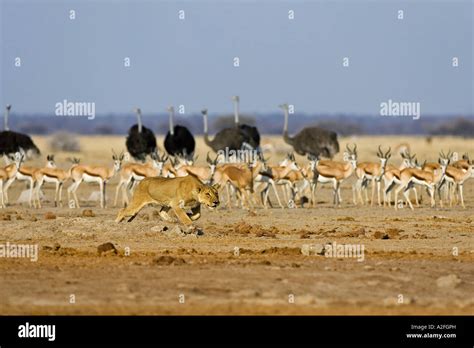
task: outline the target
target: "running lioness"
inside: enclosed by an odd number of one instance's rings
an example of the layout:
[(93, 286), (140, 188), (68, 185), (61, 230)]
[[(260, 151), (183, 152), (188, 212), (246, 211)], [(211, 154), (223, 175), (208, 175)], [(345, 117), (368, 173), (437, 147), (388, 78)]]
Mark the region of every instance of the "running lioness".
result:
[[(140, 182), (134, 193), (130, 204), (119, 212), (115, 222), (122, 222), (125, 218), (129, 222), (133, 220), (142, 208), (149, 204), (155, 204), (160, 206), (160, 216), (167, 221), (173, 221), (167, 212), (171, 209), (174, 211), (180, 222), (186, 225), (190, 225), (192, 221), (197, 220), (201, 216), (200, 209), (200, 204), (205, 204), (210, 207), (214, 208), (218, 206), (219, 202), (218, 191), (218, 185), (211, 186), (203, 184), (198, 178), (193, 175), (188, 175), (184, 177), (171, 178), (155, 177), (146, 178)], [(191, 210), (192, 214), (187, 214), (185, 210)]]

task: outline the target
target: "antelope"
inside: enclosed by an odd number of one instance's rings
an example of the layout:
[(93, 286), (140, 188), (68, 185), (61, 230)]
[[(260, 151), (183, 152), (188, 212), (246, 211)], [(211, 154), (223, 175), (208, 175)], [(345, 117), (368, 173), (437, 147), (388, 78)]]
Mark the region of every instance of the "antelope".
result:
[[(355, 172), (358, 179), (354, 185), (353, 190), (356, 190), (359, 198), (362, 204), (364, 204), (361, 193), (362, 188), (364, 188), (366, 199), (366, 203), (368, 203), (367, 190), (368, 182), (370, 179), (372, 187), (371, 205), (372, 207), (374, 203), (375, 190), (377, 186), (378, 205), (381, 205), (380, 192), (380, 183), (381, 179), (385, 172), (385, 168), (388, 160), (391, 156), (391, 150), (390, 146), (386, 153), (383, 153), (379, 144), (377, 153), (380, 163), (368, 162), (363, 162), (358, 164)], [(354, 199), (354, 204), (358, 204), (357, 203)]]
[(324, 160), (321, 165), (318, 158), (313, 156), (308, 157), (314, 174), (313, 177), (311, 191), (311, 198), (314, 207), (315, 203), (315, 193), (318, 182), (323, 184), (328, 183), (332, 183), (333, 185), (334, 195), (333, 202), (335, 206), (339, 206), (341, 202), (340, 186), (343, 181), (351, 176), (357, 167), (357, 146), (354, 143), (354, 146), (351, 150), (347, 144), (346, 147), (347, 152), (345, 156), (347, 160), (346, 163), (329, 160)]
[(40, 193), (41, 188), (44, 182), (49, 183), (55, 183), (55, 195), (54, 197), (55, 207), (62, 206), (62, 189), (64, 184), (71, 176), (71, 172), (73, 168), (79, 165), (80, 160), (76, 158), (73, 158), (69, 160), (72, 162), (71, 167), (67, 170), (62, 169), (54, 167), (48, 167), (42, 168), (34, 172), (33, 176), (36, 183), (35, 192), (34, 202), (34, 206), (41, 208)]
[(468, 153), (463, 154), (463, 155), (461, 160), (458, 160), (452, 163), (452, 167), (468, 171), (472, 163), (469, 158), (469, 157)]
[[(472, 163), (469, 158), (469, 154), (465, 153), (460, 160), (453, 162), (453, 164), (448, 166), (446, 170), (446, 175), (443, 181), (439, 186), (439, 191), (444, 184), (448, 185), (445, 190), (445, 199), (450, 201), (450, 205), (451, 207), (454, 199), (456, 199), (456, 204), (458, 198), (456, 193), (455, 195), (456, 190), (459, 191), (459, 183), (462, 182), (462, 183), (470, 177), (474, 176), (474, 172), (471, 171), (471, 167)], [(468, 172), (472, 174), (468, 175), (465, 176), (463, 175)], [(448, 174), (452, 177), (451, 179), (448, 179)], [(454, 179), (458, 176), (459, 180)], [(463, 206), (463, 197), (461, 200)], [(453, 186), (451, 191), (451, 186)], [(460, 179), (464, 178), (464, 180)]]
[(19, 169), (20, 168), (24, 158), (24, 153), (16, 152), (14, 158), (13, 162), (5, 166), (0, 168), (0, 208), (5, 208), (4, 191), (3, 183), (13, 179), (14, 180)]
[(217, 156), (213, 161), (210, 157), (208, 151), (206, 161), (208, 164), (208, 166), (199, 166), (191, 164), (181, 161), (174, 166), (175, 174), (178, 177), (186, 176), (191, 174), (199, 178), (202, 182), (207, 183), (211, 182), (214, 174), (217, 163)]
[(120, 155), (116, 155), (114, 151), (112, 158), (114, 163), (112, 168), (104, 166), (96, 166), (78, 165), (71, 169), (71, 177), (73, 182), (68, 189), (68, 199), (69, 203), (71, 194), (74, 199), (74, 205), (76, 208), (80, 208), (79, 202), (76, 193), (77, 190), (82, 181), (89, 182), (95, 182), (99, 184), (100, 192), (100, 207), (105, 208), (106, 188), (106, 183), (120, 171), (124, 156), (123, 151)]
[[(34, 175), (38, 171), (43, 168), (26, 166), (21, 166), (16, 173), (15, 177), (7, 182), (4, 188), (5, 200), (8, 204), (8, 191), (11, 185), (15, 180), (22, 181), (27, 181), (29, 184), (29, 207), (34, 206), (33, 198), (34, 188), (36, 183)], [(56, 166), (54, 158), (54, 155), (47, 155), (47, 160), (45, 168), (55, 168)]]
[[(423, 171), (424, 170), (433, 173), (434, 171), (439, 170), (441, 169), (441, 165), (439, 163), (433, 162), (428, 162), (427, 164), (426, 160), (422, 166)], [(443, 201), (441, 197), (441, 190), (443, 187), (445, 182), (444, 181), (444, 177), (443, 180), (439, 183), (438, 188), (438, 194), (440, 201), (440, 205), (443, 206)], [(453, 154), (450, 149), (449, 151), (448, 149), (448, 153), (446, 156), (443, 151), (441, 151), (440, 156), (444, 158), (448, 158), (451, 162), (453, 155)], [(446, 187), (445, 195), (447, 196), (449, 191), (449, 187)]]
[(398, 210), (398, 193), (403, 189), (403, 194), (411, 210), (414, 210), (413, 206), (409, 198), (409, 189), (416, 184), (424, 186), (427, 188), (431, 199), (431, 207), (435, 206), (434, 192), (437, 185), (441, 182), (445, 175), (446, 169), (450, 162), (449, 153), (446, 157), (442, 151), (438, 160), (439, 167), (431, 171), (415, 168), (405, 168), (400, 173), (400, 183), (395, 192), (395, 209)]
[[(241, 202), (243, 208), (245, 200), (251, 210), (253, 208), (250, 195), (254, 192), (253, 184), (254, 180), (254, 169), (255, 167), (253, 163), (246, 163), (246, 168), (236, 167), (238, 166), (231, 165), (220, 167), (216, 169), (216, 174), (219, 173), (216, 181), (221, 187), (231, 185), (236, 189), (238, 198)], [(227, 190), (227, 194), (228, 198), (227, 203), (228, 208), (231, 208), (231, 200), (229, 190)]]
[(142, 180), (146, 177), (153, 177), (162, 176), (165, 162), (168, 160), (168, 156), (164, 154), (161, 157), (156, 150), (150, 156), (152, 161), (144, 164), (140, 163), (129, 163), (122, 165), (119, 175), (119, 182), (116, 188), (114, 203), (115, 208), (117, 205), (119, 191), (122, 190), (122, 203), (124, 207), (129, 204), (129, 200), (127, 190), (129, 187), (133, 187), (136, 183)]
[[(418, 167), (421, 169), (416, 159), (416, 154), (411, 155), (409, 151), (400, 153), (403, 160), (401, 164), (398, 168), (390, 164), (386, 165), (385, 172), (383, 176), (384, 184), (384, 206), (391, 206), (391, 192), (393, 188), (396, 184), (400, 185), (400, 173), (403, 169), (408, 168), (413, 168)], [(415, 201), (417, 206), (419, 206), (418, 195), (415, 187), (412, 187), (415, 194)]]
[(297, 172), (298, 168), (294, 160), (294, 156), (292, 161), (287, 162), (285, 166), (275, 167), (268, 166), (265, 159), (260, 155), (260, 161), (256, 165), (255, 172), (256, 170), (257, 174), (254, 179), (257, 184), (257, 188), (263, 185), (265, 186), (260, 192), (260, 197), (263, 205), (266, 210), (267, 208), (267, 203), (271, 203), (269, 199), (269, 191), (270, 187), (272, 188), (280, 208), (284, 208), (281, 202), (276, 186), (276, 182), (287, 179), (289, 174), (292, 172)]
[(269, 166), (269, 170), (275, 175), (274, 180), (277, 185), (282, 186), (283, 195), (285, 201), (289, 203), (290, 199), (289, 194), (291, 194), (291, 200), (294, 201), (297, 194), (298, 194), (299, 190), (297, 186), (297, 183), (303, 180), (306, 182), (302, 167), (301, 169), (296, 165), (295, 158), (293, 153), (288, 153), (284, 161), (280, 162), (278, 166)]
[(474, 166), (472, 162), (468, 161), (469, 166), (467, 170), (462, 169), (452, 166), (447, 166), (444, 179), (447, 183), (452, 184), (452, 187), (450, 197), (450, 206), (452, 206), (455, 192), (456, 188), (460, 191), (459, 192), (461, 202), (461, 206), (465, 209), (463, 194), (463, 185), (465, 181), (473, 175), (474, 171)]

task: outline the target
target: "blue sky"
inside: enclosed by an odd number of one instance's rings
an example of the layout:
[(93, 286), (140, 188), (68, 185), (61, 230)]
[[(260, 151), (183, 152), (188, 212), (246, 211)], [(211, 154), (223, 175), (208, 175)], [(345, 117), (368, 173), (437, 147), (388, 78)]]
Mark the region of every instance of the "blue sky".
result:
[[(0, 0), (1, 22), (0, 102), (13, 104), (16, 113), (53, 113), (55, 103), (63, 100), (96, 102), (96, 113), (129, 113), (134, 106), (139, 106), (147, 113), (164, 112), (167, 105), (185, 105), (187, 113), (198, 112), (204, 105), (212, 112), (232, 112), (231, 95), (238, 94), (241, 98), (241, 112), (277, 112), (277, 105), (283, 102), (294, 104), (297, 112), (313, 113), (378, 114), (381, 102), (389, 100), (421, 102), (422, 114), (473, 114), (473, 1), (467, 1), (225, 1), (86, 1)], [(233, 57), (240, 57), (240, 68), (233, 67)], [(452, 57), (459, 57), (459, 67), (452, 68)], [(69, 20), (69, 10), (76, 10), (76, 20)], [(21, 57), (22, 67), (14, 67), (15, 57)], [(131, 67), (124, 68), (124, 57), (130, 57)], [(178, 19), (179, 10), (185, 10), (185, 21)], [(349, 57), (349, 67), (342, 67), (343, 57)], [(404, 20), (397, 19), (398, 10), (404, 10)], [(288, 20), (288, 10), (295, 12), (294, 20)]]

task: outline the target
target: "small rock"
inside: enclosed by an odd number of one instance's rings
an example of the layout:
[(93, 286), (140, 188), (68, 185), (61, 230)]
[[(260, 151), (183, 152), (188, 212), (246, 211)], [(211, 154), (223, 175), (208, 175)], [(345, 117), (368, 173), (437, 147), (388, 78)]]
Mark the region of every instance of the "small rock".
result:
[(103, 253), (110, 252), (114, 252), (112, 253), (116, 254), (118, 253), (116, 247), (111, 242), (107, 242), (107, 243), (102, 244), (97, 247), (98, 253), (100, 255)]
[(376, 231), (373, 235), (374, 238), (377, 239), (388, 239), (390, 238), (388, 234), (378, 231)]
[(44, 219), (47, 220), (51, 220), (56, 219), (56, 215), (54, 213), (50, 212), (46, 212), (44, 216)]
[(437, 286), (441, 288), (454, 288), (459, 285), (463, 281), (455, 274), (450, 274), (450, 275), (439, 277), (436, 281)]
[(373, 267), (369, 265), (365, 265), (364, 268), (366, 270), (371, 271), (369, 270), (374, 270), (374, 267)]
[(84, 209), (82, 212), (82, 216), (85, 217), (95, 217), (95, 213), (90, 209)]
[(9, 214), (0, 214), (0, 220), (5, 221), (11, 221), (11, 215)]

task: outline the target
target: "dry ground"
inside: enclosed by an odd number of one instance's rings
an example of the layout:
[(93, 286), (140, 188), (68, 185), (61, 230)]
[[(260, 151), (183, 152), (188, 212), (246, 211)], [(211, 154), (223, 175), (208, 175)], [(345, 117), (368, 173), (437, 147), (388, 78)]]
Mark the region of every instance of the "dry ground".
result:
[[(0, 314), (474, 314), (474, 180), (470, 179), (465, 188), (467, 208), (429, 208), (426, 201), (414, 211), (351, 205), (350, 181), (343, 186), (343, 206), (336, 209), (331, 206), (331, 192), (327, 187), (319, 191), (318, 208), (278, 209), (257, 209), (253, 212), (236, 209), (230, 211), (222, 208), (214, 211), (204, 209), (203, 216), (197, 223), (205, 234), (180, 236), (169, 233), (174, 225), (161, 223), (155, 216), (153, 207), (146, 208), (132, 223), (116, 225), (113, 221), (119, 208), (98, 209), (97, 202), (84, 202), (82, 209), (54, 208), (51, 202), (53, 190), (46, 186), (44, 191), (49, 200), (40, 211), (15, 204), (0, 212), (0, 243), (39, 244), (39, 259), (35, 263), (26, 259), (0, 258)], [(474, 152), (474, 142), (456, 138), (435, 138), (430, 144), (422, 138), (379, 137), (341, 138), (341, 144), (357, 142), (360, 160), (374, 160), (378, 143), (394, 146), (407, 141), (420, 159), (435, 160), (439, 149)], [(82, 137), (82, 162), (110, 164), (110, 148), (121, 149), (124, 145), (124, 137)], [(364, 244), (366, 256), (361, 263), (354, 258), (330, 258), (315, 254), (307, 256), (300, 252), (304, 244), (320, 245), (333, 242), (344, 244)], [(264, 142), (273, 143), (275, 151), (269, 161), (274, 162), (283, 157), (287, 148), (278, 137), (264, 137)], [(97, 246), (106, 242), (113, 242), (119, 251), (98, 256)], [(77, 193), (85, 200), (96, 187), (85, 183)], [(25, 187), (23, 183), (15, 183), (10, 195), (13, 201)], [(34, 138), (46, 155), (48, 138)], [(198, 146), (201, 162), (205, 157), (207, 149), (199, 138)], [(67, 166), (64, 160), (71, 154), (60, 153), (56, 155), (59, 166)], [(108, 188), (108, 203), (112, 202), (116, 179)], [(94, 217), (83, 216), (83, 209), (93, 209)], [(401, 160), (395, 155), (390, 161), (397, 165)], [(45, 219), (46, 212), (53, 212), (53, 219)], [(75, 295), (75, 303), (70, 303), (70, 295)], [(458, 254), (453, 256), (453, 248), (458, 248)], [(240, 255), (234, 253), (237, 246)]]

